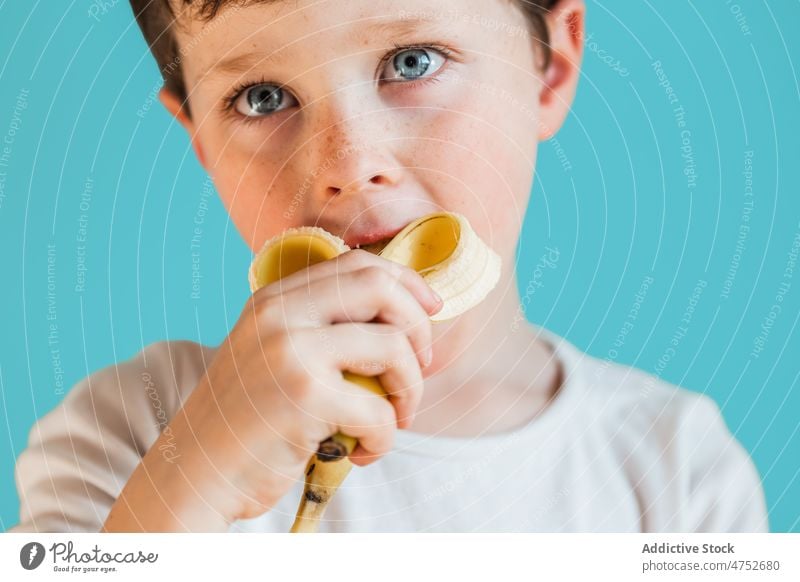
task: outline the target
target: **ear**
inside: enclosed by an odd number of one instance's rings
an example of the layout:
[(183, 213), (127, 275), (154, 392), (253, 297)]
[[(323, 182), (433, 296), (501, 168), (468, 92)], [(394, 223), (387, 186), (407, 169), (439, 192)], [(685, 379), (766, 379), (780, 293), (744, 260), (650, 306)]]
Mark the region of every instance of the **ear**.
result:
[(192, 146), (199, 161), (202, 166), (207, 169), (203, 150), (198, 138), (194, 125), (180, 99), (171, 91), (163, 86), (158, 93), (159, 99), (163, 105), (176, 120), (180, 122), (189, 135)]
[(553, 136), (563, 123), (573, 102), (580, 74), (583, 51), (585, 6), (583, 0), (558, 0), (549, 14), (544, 15), (550, 36), (551, 62), (544, 73), (539, 99), (540, 121), (539, 140), (546, 140)]

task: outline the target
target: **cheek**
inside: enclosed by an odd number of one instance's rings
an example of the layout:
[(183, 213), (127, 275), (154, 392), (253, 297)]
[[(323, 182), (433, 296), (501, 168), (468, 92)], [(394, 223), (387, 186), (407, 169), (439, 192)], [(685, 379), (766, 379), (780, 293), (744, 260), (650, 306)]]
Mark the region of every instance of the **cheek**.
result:
[(513, 112), (488, 96), (481, 98), (464, 96), (460, 102), (448, 104), (449, 111), (426, 121), (424, 137), (416, 143), (410, 166), (425, 169), (419, 174), (427, 189), (435, 198), (435, 203), (444, 209), (456, 211), (466, 215), (477, 232), (504, 256), (513, 254), (526, 210), (532, 184), (537, 145), (535, 128), (536, 122), (520, 112)]
[(285, 179), (280, 172), (280, 168), (251, 155), (243, 155), (229, 152), (220, 157), (217, 167), (211, 174), (220, 198), (242, 239), (255, 251), (260, 241), (266, 240), (276, 233), (291, 225), (294, 218), (284, 216), (289, 206), (285, 193), (287, 189), (282, 184)]
[(496, 171), (496, 198), (499, 203), (491, 205), (492, 224), (494, 233), (502, 243), (502, 249), (498, 246), (497, 250), (506, 256), (514, 253), (517, 241), (528, 206), (535, 172), (535, 164), (538, 142), (535, 129), (535, 123), (526, 117), (515, 114), (505, 107), (497, 107), (491, 122), (496, 131), (494, 140), (486, 139), (478, 142), (482, 152), (491, 162)]

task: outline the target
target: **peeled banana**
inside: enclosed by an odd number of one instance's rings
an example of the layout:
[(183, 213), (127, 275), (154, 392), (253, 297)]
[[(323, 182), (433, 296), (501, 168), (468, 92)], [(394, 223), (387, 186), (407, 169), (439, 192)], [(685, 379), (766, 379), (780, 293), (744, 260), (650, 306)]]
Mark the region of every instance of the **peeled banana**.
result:
[[(479, 238), (463, 215), (451, 212), (437, 212), (422, 217), (410, 223), (390, 240), (364, 246), (365, 250), (397, 263), (408, 266), (417, 271), (443, 300), (444, 306), (430, 318), (433, 322), (445, 321), (456, 317), (481, 302), (496, 285), (500, 278), (501, 262), (499, 255)], [(319, 227), (289, 228), (281, 234), (267, 241), (254, 259), (249, 270), (249, 288), (253, 291), (316, 263), (335, 257), (351, 249), (343, 240)], [(327, 504), (352, 468), (349, 458), (358, 440), (340, 432), (323, 441), (307, 465), (304, 491), (291, 532), (316, 532)], [(357, 375), (343, 371), (344, 378), (380, 395), (386, 395), (377, 378)]]

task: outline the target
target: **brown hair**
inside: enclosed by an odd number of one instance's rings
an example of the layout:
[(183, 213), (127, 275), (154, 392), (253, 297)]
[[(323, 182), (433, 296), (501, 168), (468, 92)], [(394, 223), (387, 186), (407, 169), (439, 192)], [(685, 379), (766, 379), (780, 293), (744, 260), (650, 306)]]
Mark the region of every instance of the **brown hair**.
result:
[[(268, 3), (275, 0), (130, 0), (135, 17), (145, 39), (158, 65), (164, 80), (164, 85), (183, 102), (184, 109), (189, 113), (186, 89), (181, 71), (179, 49), (173, 30), (176, 23), (176, 16), (172, 4), (193, 9), (203, 22), (211, 22), (223, 8), (229, 5), (243, 6), (261, 3)], [(546, 70), (550, 61), (549, 35), (544, 16), (559, 0), (512, 0), (527, 17), (530, 33), (539, 43), (542, 59), (541, 68)]]

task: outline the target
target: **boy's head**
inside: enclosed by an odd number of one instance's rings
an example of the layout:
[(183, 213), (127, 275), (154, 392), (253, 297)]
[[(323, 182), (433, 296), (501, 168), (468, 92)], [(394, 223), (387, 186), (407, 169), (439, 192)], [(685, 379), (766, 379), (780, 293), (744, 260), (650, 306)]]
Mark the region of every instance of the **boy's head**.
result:
[(337, 0), (130, 0), (135, 14), (166, 81), (160, 95), (163, 105), (186, 127), (201, 164), (206, 168), (241, 235), (254, 251), (268, 238), (290, 226), (319, 225), (351, 242), (363, 233), (395, 231), (418, 216), (441, 209), (465, 213), (477, 232), (507, 260), (513, 257), (532, 182), (538, 141), (555, 134), (567, 115), (578, 81), (583, 39), (584, 0)]

